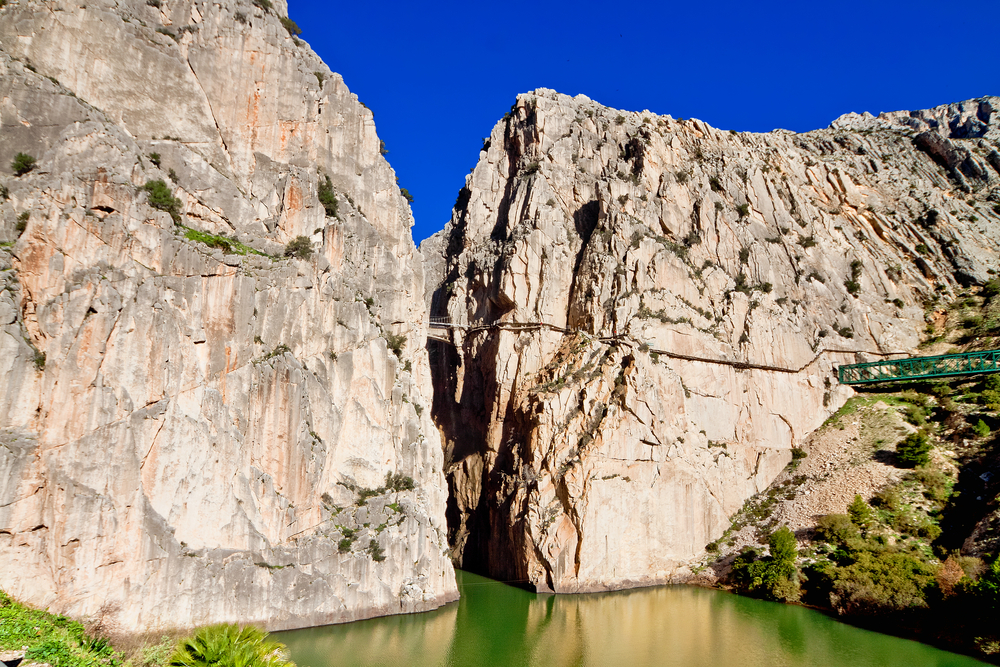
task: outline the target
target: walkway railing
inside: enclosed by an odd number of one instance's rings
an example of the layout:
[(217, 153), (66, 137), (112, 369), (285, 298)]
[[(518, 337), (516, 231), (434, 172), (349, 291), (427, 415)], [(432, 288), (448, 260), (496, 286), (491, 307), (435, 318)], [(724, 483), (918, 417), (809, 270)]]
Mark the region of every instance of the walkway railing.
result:
[(843, 384), (858, 384), (917, 379), (926, 379), (1000, 372), (1000, 350), (984, 351), (901, 359), (840, 366), (838, 372), (838, 379)]
[[(616, 335), (614, 336), (594, 336), (596, 340), (606, 343), (634, 346), (650, 353), (680, 360), (728, 366), (741, 370), (758, 370), (791, 374), (801, 373), (826, 354), (866, 354), (886, 357), (906, 354), (902, 352), (884, 352), (855, 349), (851, 350), (828, 348), (818, 350), (812, 359), (800, 367), (796, 368), (781, 367), (747, 361), (713, 358), (690, 355), (649, 347), (629, 336)], [(542, 329), (546, 329), (565, 334), (579, 333), (577, 331), (542, 322), (496, 322), (488, 324), (454, 324), (449, 317), (430, 317), (428, 338), (455, 345), (449, 335), (441, 329), (464, 329), (469, 336), (475, 332), (491, 330), (501, 330), (519, 332)]]

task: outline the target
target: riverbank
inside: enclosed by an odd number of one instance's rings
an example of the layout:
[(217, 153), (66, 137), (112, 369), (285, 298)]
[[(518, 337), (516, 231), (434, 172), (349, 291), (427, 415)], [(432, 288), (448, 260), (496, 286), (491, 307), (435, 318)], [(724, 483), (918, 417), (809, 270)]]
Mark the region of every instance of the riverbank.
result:
[[(863, 389), (803, 443), (793, 462), (766, 491), (748, 501), (724, 536), (708, 546), (709, 555), (695, 568), (703, 583), (766, 599), (806, 604), (852, 624), (937, 645), (1000, 664), (1000, 635), (995, 624), (1000, 610), (1000, 563), (996, 560), (1000, 541), (1000, 478), (998, 474), (1000, 375)], [(940, 327), (932, 345), (995, 344), (997, 338), (981, 339), (964, 327), (996, 326), (998, 304), (966, 295), (933, 318)]]

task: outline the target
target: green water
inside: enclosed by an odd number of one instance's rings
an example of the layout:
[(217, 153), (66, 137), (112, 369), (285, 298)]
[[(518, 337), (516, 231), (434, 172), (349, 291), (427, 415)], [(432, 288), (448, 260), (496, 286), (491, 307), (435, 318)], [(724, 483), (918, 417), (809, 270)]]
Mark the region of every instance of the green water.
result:
[(984, 665), (978, 661), (915, 642), (847, 626), (813, 610), (756, 600), (694, 587), (670, 586), (592, 595), (538, 595), (469, 573), (458, 572), (462, 600), (430, 613), (380, 618), (346, 624), (279, 633), (274, 637), (287, 644), (298, 667), (408, 667), (441, 666), (468, 667), (645, 667), (725, 667), (759, 666), (930, 667)]

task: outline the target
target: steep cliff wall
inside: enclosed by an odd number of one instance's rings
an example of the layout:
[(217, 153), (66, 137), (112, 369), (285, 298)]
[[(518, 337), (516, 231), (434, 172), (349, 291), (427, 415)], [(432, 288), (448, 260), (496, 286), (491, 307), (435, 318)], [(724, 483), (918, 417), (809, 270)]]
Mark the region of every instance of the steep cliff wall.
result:
[[(412, 216), (380, 151), (372, 115), (314, 53), (281, 25), (285, 3), (162, 1), (18, 2), (0, 8), (0, 328), (0, 588), (25, 601), (79, 617), (101, 615), (125, 631), (238, 620), (285, 628), (433, 608), (458, 596), (445, 538), (443, 458), (438, 433), (431, 422), (422, 269), (409, 232)], [(178, 199), (175, 223), (165, 203), (141, 186), (161, 179)], [(286, 242), (307, 235), (316, 251), (309, 259), (284, 256)], [(35, 170), (16, 178), (9, 165), (19, 151), (39, 158)], [(327, 178), (340, 206), (329, 217), (316, 193)]]
[(825, 131), (756, 134), (719, 131), (699, 121), (615, 110), (540, 89), (520, 97), (486, 142), (445, 230), (421, 246), (430, 276), (427, 296), (433, 315), (467, 327), (448, 331), (452, 344), (432, 342), (436, 419), (446, 439), (450, 537), (457, 560), (468, 568), (558, 591), (596, 590), (677, 580), (686, 563), (719, 535), (747, 497), (764, 488), (791, 459), (791, 449), (852, 393), (833, 379), (833, 366), (915, 349), (924, 326), (925, 309), (960, 283), (982, 282), (999, 268), (1000, 99), (986, 98), (922, 112), (842, 117)]

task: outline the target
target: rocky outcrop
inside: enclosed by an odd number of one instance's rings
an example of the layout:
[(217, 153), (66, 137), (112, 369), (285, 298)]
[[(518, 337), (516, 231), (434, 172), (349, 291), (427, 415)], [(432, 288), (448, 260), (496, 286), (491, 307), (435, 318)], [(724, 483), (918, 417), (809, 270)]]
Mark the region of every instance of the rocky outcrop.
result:
[[(99, 615), (126, 632), (240, 619), (278, 629), (429, 609), (458, 597), (445, 537), (443, 458), (438, 433), (431, 422), (422, 267), (410, 236), (411, 214), (380, 151), (372, 115), (310, 49), (281, 24), (285, 2), (113, 1), (78, 3), (18, 1), (0, 11), (0, 323), (0, 588), (27, 602), (78, 617)], [(307, 235), (315, 252), (307, 258), (285, 256), (285, 243)], [(37, 168), (17, 178), (9, 165), (18, 151), (37, 157)], [(320, 185), (332, 192), (325, 204), (317, 199)]]
[(687, 563), (722, 533), (745, 499), (766, 487), (791, 458), (793, 448), (852, 393), (835, 382), (835, 365), (914, 351), (923, 330), (925, 313), (960, 284), (983, 282), (998, 270), (1000, 175), (995, 164), (1000, 98), (986, 98), (923, 112), (842, 117), (825, 131), (757, 134), (720, 131), (700, 121), (613, 110), (589, 101), (540, 90), (520, 96), (508, 115), (496, 125), (462, 191), (448, 227), (420, 248), (430, 272), (427, 296), (433, 315), (451, 323), (448, 343), (431, 341), (435, 418), (444, 434), (450, 495), (449, 530), (455, 558), (466, 568), (560, 592), (599, 590), (679, 580)]

